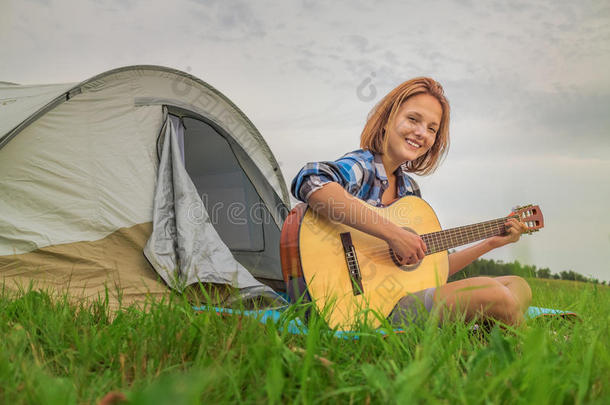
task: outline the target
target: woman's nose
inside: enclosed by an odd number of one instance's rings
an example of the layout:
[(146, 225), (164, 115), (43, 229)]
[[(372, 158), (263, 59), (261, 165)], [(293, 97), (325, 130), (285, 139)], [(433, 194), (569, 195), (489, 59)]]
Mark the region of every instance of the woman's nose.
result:
[(422, 137), (424, 136), (426, 132), (425, 127), (426, 126), (421, 123), (417, 123), (415, 126), (415, 133), (417, 136)]

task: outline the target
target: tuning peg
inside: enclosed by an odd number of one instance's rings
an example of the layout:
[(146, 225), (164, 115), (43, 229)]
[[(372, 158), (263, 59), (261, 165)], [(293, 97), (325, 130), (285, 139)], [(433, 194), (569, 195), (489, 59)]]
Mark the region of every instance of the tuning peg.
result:
[(512, 211), (515, 212), (532, 206), (532, 204), (526, 204), (528, 205), (520, 206), (516, 206), (512, 208)]

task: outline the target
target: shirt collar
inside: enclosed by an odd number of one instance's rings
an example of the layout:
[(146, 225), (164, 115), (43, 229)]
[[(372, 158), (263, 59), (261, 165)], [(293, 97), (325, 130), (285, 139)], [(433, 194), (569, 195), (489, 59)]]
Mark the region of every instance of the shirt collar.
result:
[[(375, 169), (377, 178), (382, 181), (387, 180), (387, 174), (384, 166), (382, 160), (381, 155), (373, 152)], [(403, 163), (396, 169), (394, 173), (396, 176), (398, 178), (402, 177), (403, 174), (407, 172), (406, 167), (406, 163)]]
[(374, 153), (374, 162), (376, 177), (380, 180), (382, 181), (387, 180), (387, 175), (383, 164), (382, 159), (380, 154)]

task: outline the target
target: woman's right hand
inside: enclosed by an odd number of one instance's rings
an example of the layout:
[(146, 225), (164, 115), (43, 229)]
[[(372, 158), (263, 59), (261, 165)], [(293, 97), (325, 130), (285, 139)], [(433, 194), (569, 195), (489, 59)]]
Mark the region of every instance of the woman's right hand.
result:
[(390, 235), (386, 240), (390, 247), (393, 251), (401, 265), (412, 265), (417, 263), (423, 259), (427, 248), (420, 236), (401, 227), (397, 226), (391, 230)]

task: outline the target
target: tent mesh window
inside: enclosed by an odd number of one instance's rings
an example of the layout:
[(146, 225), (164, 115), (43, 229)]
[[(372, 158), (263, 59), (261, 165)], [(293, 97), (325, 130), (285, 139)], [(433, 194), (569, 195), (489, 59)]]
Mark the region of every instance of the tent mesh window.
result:
[(263, 203), (249, 179), (239, 164), (227, 140), (210, 125), (200, 120), (184, 117), (183, 122), (186, 129), (184, 142), (185, 160), (185, 166), (199, 193), (212, 222), (224, 243), (233, 251), (261, 251), (265, 249), (264, 242), (263, 224), (264, 220), (270, 220), (269, 215), (262, 216), (259, 212), (264, 207)]

